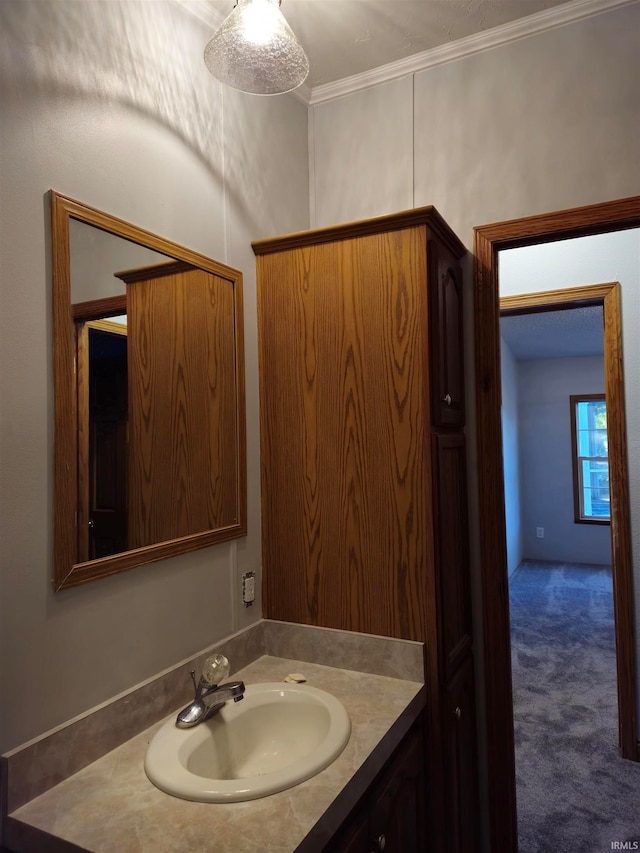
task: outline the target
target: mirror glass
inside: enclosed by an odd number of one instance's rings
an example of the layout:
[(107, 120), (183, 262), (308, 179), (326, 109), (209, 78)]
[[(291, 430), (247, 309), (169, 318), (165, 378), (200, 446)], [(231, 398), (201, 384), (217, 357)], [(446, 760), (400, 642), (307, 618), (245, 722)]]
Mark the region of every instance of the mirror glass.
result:
[(60, 589), (246, 534), (246, 473), (242, 273), (133, 225), (51, 191), (55, 408), (55, 588)]

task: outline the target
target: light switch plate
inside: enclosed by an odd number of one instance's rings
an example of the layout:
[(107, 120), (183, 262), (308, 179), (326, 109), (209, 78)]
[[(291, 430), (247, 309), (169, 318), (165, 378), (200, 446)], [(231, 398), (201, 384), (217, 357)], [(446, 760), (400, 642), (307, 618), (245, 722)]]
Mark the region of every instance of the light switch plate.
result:
[(255, 572), (252, 571), (242, 574), (242, 599), (245, 606), (246, 607), (252, 606), (255, 599)]

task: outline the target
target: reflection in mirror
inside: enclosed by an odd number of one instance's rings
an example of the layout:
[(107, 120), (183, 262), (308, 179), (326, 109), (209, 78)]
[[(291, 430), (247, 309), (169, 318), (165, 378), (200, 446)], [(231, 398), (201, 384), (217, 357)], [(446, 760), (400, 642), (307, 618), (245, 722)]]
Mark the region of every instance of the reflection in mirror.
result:
[(77, 354), (78, 434), (78, 545), (77, 563), (128, 551), (127, 482), (128, 388), (127, 372), (128, 356), (126, 314), (116, 318), (78, 321), (76, 325)]
[(125, 296), (125, 283), (116, 276), (116, 270), (123, 270), (170, 261), (170, 257), (74, 218), (69, 218), (71, 302), (75, 305), (116, 296)]
[(242, 302), (242, 277), (240, 272), (52, 191), (52, 225), (55, 411), (55, 587), (59, 589), (246, 534), (246, 484)]

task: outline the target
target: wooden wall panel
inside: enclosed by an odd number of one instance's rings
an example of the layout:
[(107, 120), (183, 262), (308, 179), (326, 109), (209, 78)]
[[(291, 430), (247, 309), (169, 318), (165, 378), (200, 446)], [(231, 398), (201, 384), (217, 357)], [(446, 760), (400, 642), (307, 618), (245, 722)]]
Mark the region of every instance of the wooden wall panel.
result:
[(263, 558), (265, 615), (271, 618), (422, 640), (426, 635), (425, 599), (432, 583), (433, 553), (431, 510), (427, 353), (426, 228), (415, 227), (258, 256), (262, 466)]

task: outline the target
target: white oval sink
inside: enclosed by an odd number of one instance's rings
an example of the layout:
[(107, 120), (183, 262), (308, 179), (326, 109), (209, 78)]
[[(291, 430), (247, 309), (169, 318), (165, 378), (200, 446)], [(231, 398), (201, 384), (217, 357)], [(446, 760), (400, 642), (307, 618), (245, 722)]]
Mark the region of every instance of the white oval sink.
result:
[(210, 719), (190, 729), (177, 729), (174, 716), (164, 724), (153, 737), (146, 752), (144, 767), (150, 781), (165, 792), (184, 799), (203, 802), (235, 802), (259, 798), (291, 787), (317, 774), (335, 760), (349, 741), (351, 724), (344, 706), (329, 693), (305, 684), (264, 683), (248, 686), (241, 702), (228, 702)]

